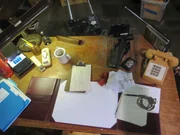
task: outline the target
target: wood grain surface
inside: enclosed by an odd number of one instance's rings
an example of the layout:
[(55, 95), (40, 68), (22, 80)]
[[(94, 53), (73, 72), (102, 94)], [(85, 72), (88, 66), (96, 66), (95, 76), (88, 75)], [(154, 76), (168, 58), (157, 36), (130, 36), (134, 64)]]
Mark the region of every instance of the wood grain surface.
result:
[[(52, 44), (45, 46), (42, 42), (41, 48), (47, 47), (51, 49), (52, 62), (52, 66), (48, 68), (43, 72), (41, 72), (35, 67), (28, 73), (23, 77), (19, 78), (13, 75), (12, 79), (17, 83), (19, 88), (25, 93), (26, 93), (27, 88), (32, 77), (47, 77), (56, 78), (67, 79), (73, 64), (76, 64), (80, 60), (81, 60), (88, 64), (92, 64), (92, 75), (91, 79), (95, 81), (99, 80), (100, 76), (103, 72), (115, 70), (106, 67), (108, 52), (109, 48), (114, 44), (114, 40), (104, 37), (98, 36), (84, 37), (74, 37), (72, 38), (81, 39), (85, 41), (84, 45), (77, 46), (79, 45), (69, 44), (64, 42), (58, 41), (56, 37), (52, 37)], [(177, 91), (174, 75), (172, 69), (170, 69), (164, 82), (162, 86), (157, 86), (161, 88), (161, 93), (160, 112), (161, 134), (164, 135), (180, 135), (180, 108)], [(129, 135), (136, 135), (135, 133), (123, 132), (118, 130), (106, 129), (76, 125), (59, 123), (55, 123), (39, 121), (18, 118), (13, 125), (19, 126), (34, 127), (53, 129), (66, 130), (71, 131), (84, 132), (104, 134)], [(65, 48), (67, 53), (71, 55), (71, 59), (68, 63), (64, 65), (60, 64), (57, 58), (55, 58), (53, 54), (56, 47), (61, 47)], [(144, 49), (151, 48), (151, 46), (141, 35), (138, 39), (137, 45), (135, 47), (132, 42), (131, 52), (128, 54), (134, 57), (134, 47), (137, 52)], [(142, 57), (138, 52), (138, 62), (135, 68), (132, 70), (135, 81), (137, 83), (152, 84), (147, 82), (142, 79), (140, 75)], [(29, 53), (25, 53), (29, 58), (33, 55), (30, 51)], [(41, 61), (41, 55), (36, 57)]]

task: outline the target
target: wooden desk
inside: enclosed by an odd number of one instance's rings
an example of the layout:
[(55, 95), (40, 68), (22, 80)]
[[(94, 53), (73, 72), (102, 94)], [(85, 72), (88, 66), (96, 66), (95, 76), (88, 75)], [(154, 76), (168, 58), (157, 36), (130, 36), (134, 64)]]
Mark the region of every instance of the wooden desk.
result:
[[(106, 68), (107, 55), (108, 45), (112, 44), (111, 40), (104, 37), (99, 37), (93, 36), (95, 37), (79, 37), (85, 41), (85, 45), (79, 46), (65, 43), (58, 41), (55, 37), (51, 38), (52, 40), (52, 44), (47, 46), (41, 45), (41, 48), (46, 47), (50, 48), (51, 52), (52, 60), (52, 67), (48, 68), (42, 74), (37, 68), (33, 68), (27, 75), (20, 79), (14, 75), (12, 78), (18, 85), (19, 88), (25, 93), (31, 78), (32, 77), (49, 77), (56, 78), (67, 79), (70, 69), (71, 71), (72, 64), (76, 64), (80, 59), (86, 63), (92, 64), (92, 80), (98, 80), (100, 75), (104, 72), (114, 70), (112, 69)], [(161, 88), (160, 116), (161, 130), (162, 135), (176, 135), (180, 134), (180, 109), (178, 97), (173, 71), (169, 70), (167, 77)], [(134, 133), (123, 132), (118, 130), (106, 129), (90, 127), (74, 125), (70, 124), (54, 123), (38, 121), (23, 119), (18, 118), (14, 123), (14, 125), (20, 126), (44, 128), (53, 129), (68, 130), (73, 131), (86, 132), (106, 134), (110, 134), (129, 135)], [(64, 47), (69, 55), (70, 54), (72, 58), (70, 62), (65, 65), (61, 65), (58, 60), (54, 57), (53, 53), (56, 46)], [(141, 57), (136, 67), (133, 72), (134, 79), (138, 83), (149, 83), (145, 81), (140, 77)], [(139, 37), (138, 42), (138, 47), (137, 45), (138, 51), (140, 48), (145, 49), (152, 47), (143, 37)], [(32, 53), (27, 53), (28, 57), (32, 56)], [(38, 59), (41, 60), (41, 56), (37, 56)]]

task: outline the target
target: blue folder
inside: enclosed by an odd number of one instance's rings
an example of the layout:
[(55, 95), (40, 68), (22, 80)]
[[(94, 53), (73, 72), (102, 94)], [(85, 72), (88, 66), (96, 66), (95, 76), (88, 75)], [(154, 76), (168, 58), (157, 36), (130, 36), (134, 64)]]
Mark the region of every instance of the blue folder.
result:
[(24, 109), (28, 106), (31, 101), (15, 84), (10, 81), (6, 79), (2, 79), (0, 82), (0, 128), (4, 133), (8, 128), (13, 122), (14, 122)]

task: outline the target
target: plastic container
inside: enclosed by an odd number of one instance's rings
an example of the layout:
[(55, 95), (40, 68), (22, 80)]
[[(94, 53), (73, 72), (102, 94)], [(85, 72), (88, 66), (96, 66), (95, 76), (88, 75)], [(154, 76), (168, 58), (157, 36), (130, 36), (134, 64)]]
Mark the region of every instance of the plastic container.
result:
[(161, 21), (165, 11), (166, 7), (169, 2), (169, 0), (168, 0), (165, 2), (158, 1), (148, 0), (141, 0), (141, 15), (140, 13), (141, 18), (149, 19), (152, 20)]
[(0, 52), (0, 75), (5, 78), (9, 78), (13, 75), (13, 71), (4, 59), (4, 57)]

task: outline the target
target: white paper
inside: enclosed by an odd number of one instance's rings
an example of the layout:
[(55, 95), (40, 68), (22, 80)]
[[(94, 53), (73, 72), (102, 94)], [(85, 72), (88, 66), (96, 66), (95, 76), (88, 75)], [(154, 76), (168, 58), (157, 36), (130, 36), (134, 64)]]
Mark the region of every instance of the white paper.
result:
[(113, 71), (109, 72), (109, 77), (105, 86), (106, 87), (111, 89), (116, 92), (122, 92), (126, 90), (135, 84), (133, 78), (132, 73), (127, 73), (121, 70), (119, 70), (116, 72)]
[(137, 107), (136, 100), (137, 102), (137, 97), (130, 97), (122, 95), (120, 100), (119, 103), (120, 103), (118, 107), (118, 110), (116, 114), (116, 118), (122, 120), (136, 125), (141, 126), (141, 127), (146, 125), (147, 123), (147, 111), (143, 109), (141, 109), (138, 105)]
[(20, 96), (24, 101), (29, 100), (30, 100), (29, 97), (28, 97), (18, 88), (16, 84), (15, 84), (11, 81), (7, 79), (2, 79), (1, 82), (5, 82), (10, 88), (11, 92), (13, 92), (16, 96)]
[(90, 86), (91, 74), (91, 65), (87, 65), (85, 66), (73, 66), (71, 76), (70, 87), (70, 91), (77, 91), (82, 92), (87, 90), (87, 88), (88, 90)]
[(1, 88), (0, 91), (0, 104), (3, 100), (7, 99), (6, 98), (9, 94), (5, 89)]
[[(160, 103), (160, 88), (152, 87), (141, 85), (136, 84), (124, 92), (123, 93), (120, 99), (117, 111), (116, 116), (118, 119), (126, 121), (132, 123), (136, 125), (143, 126), (145, 126), (147, 121), (147, 112), (150, 113), (159, 113)], [(125, 94), (129, 94), (142, 95), (151, 96), (152, 98), (156, 98), (157, 101), (154, 109), (150, 111), (147, 111), (139, 107), (136, 102), (138, 97), (128, 96), (123, 95)]]
[(60, 86), (60, 88), (57, 97), (52, 115), (52, 116), (56, 122), (68, 123), (73, 124), (83, 125), (97, 127), (110, 128), (118, 121), (115, 117), (115, 113), (117, 106), (118, 94), (109, 89), (106, 89), (102, 87), (96, 82), (91, 82), (90, 84), (91, 92), (89, 93), (73, 93), (65, 92), (64, 90), (66, 82), (65, 80)]
[(156, 98), (156, 104), (154, 109), (150, 111), (147, 112), (155, 113), (159, 113), (160, 105), (160, 97), (161, 89), (156, 87), (152, 87), (143, 85), (136, 84), (134, 85), (129, 89), (122, 94), (136, 94), (149, 96), (153, 98)]

